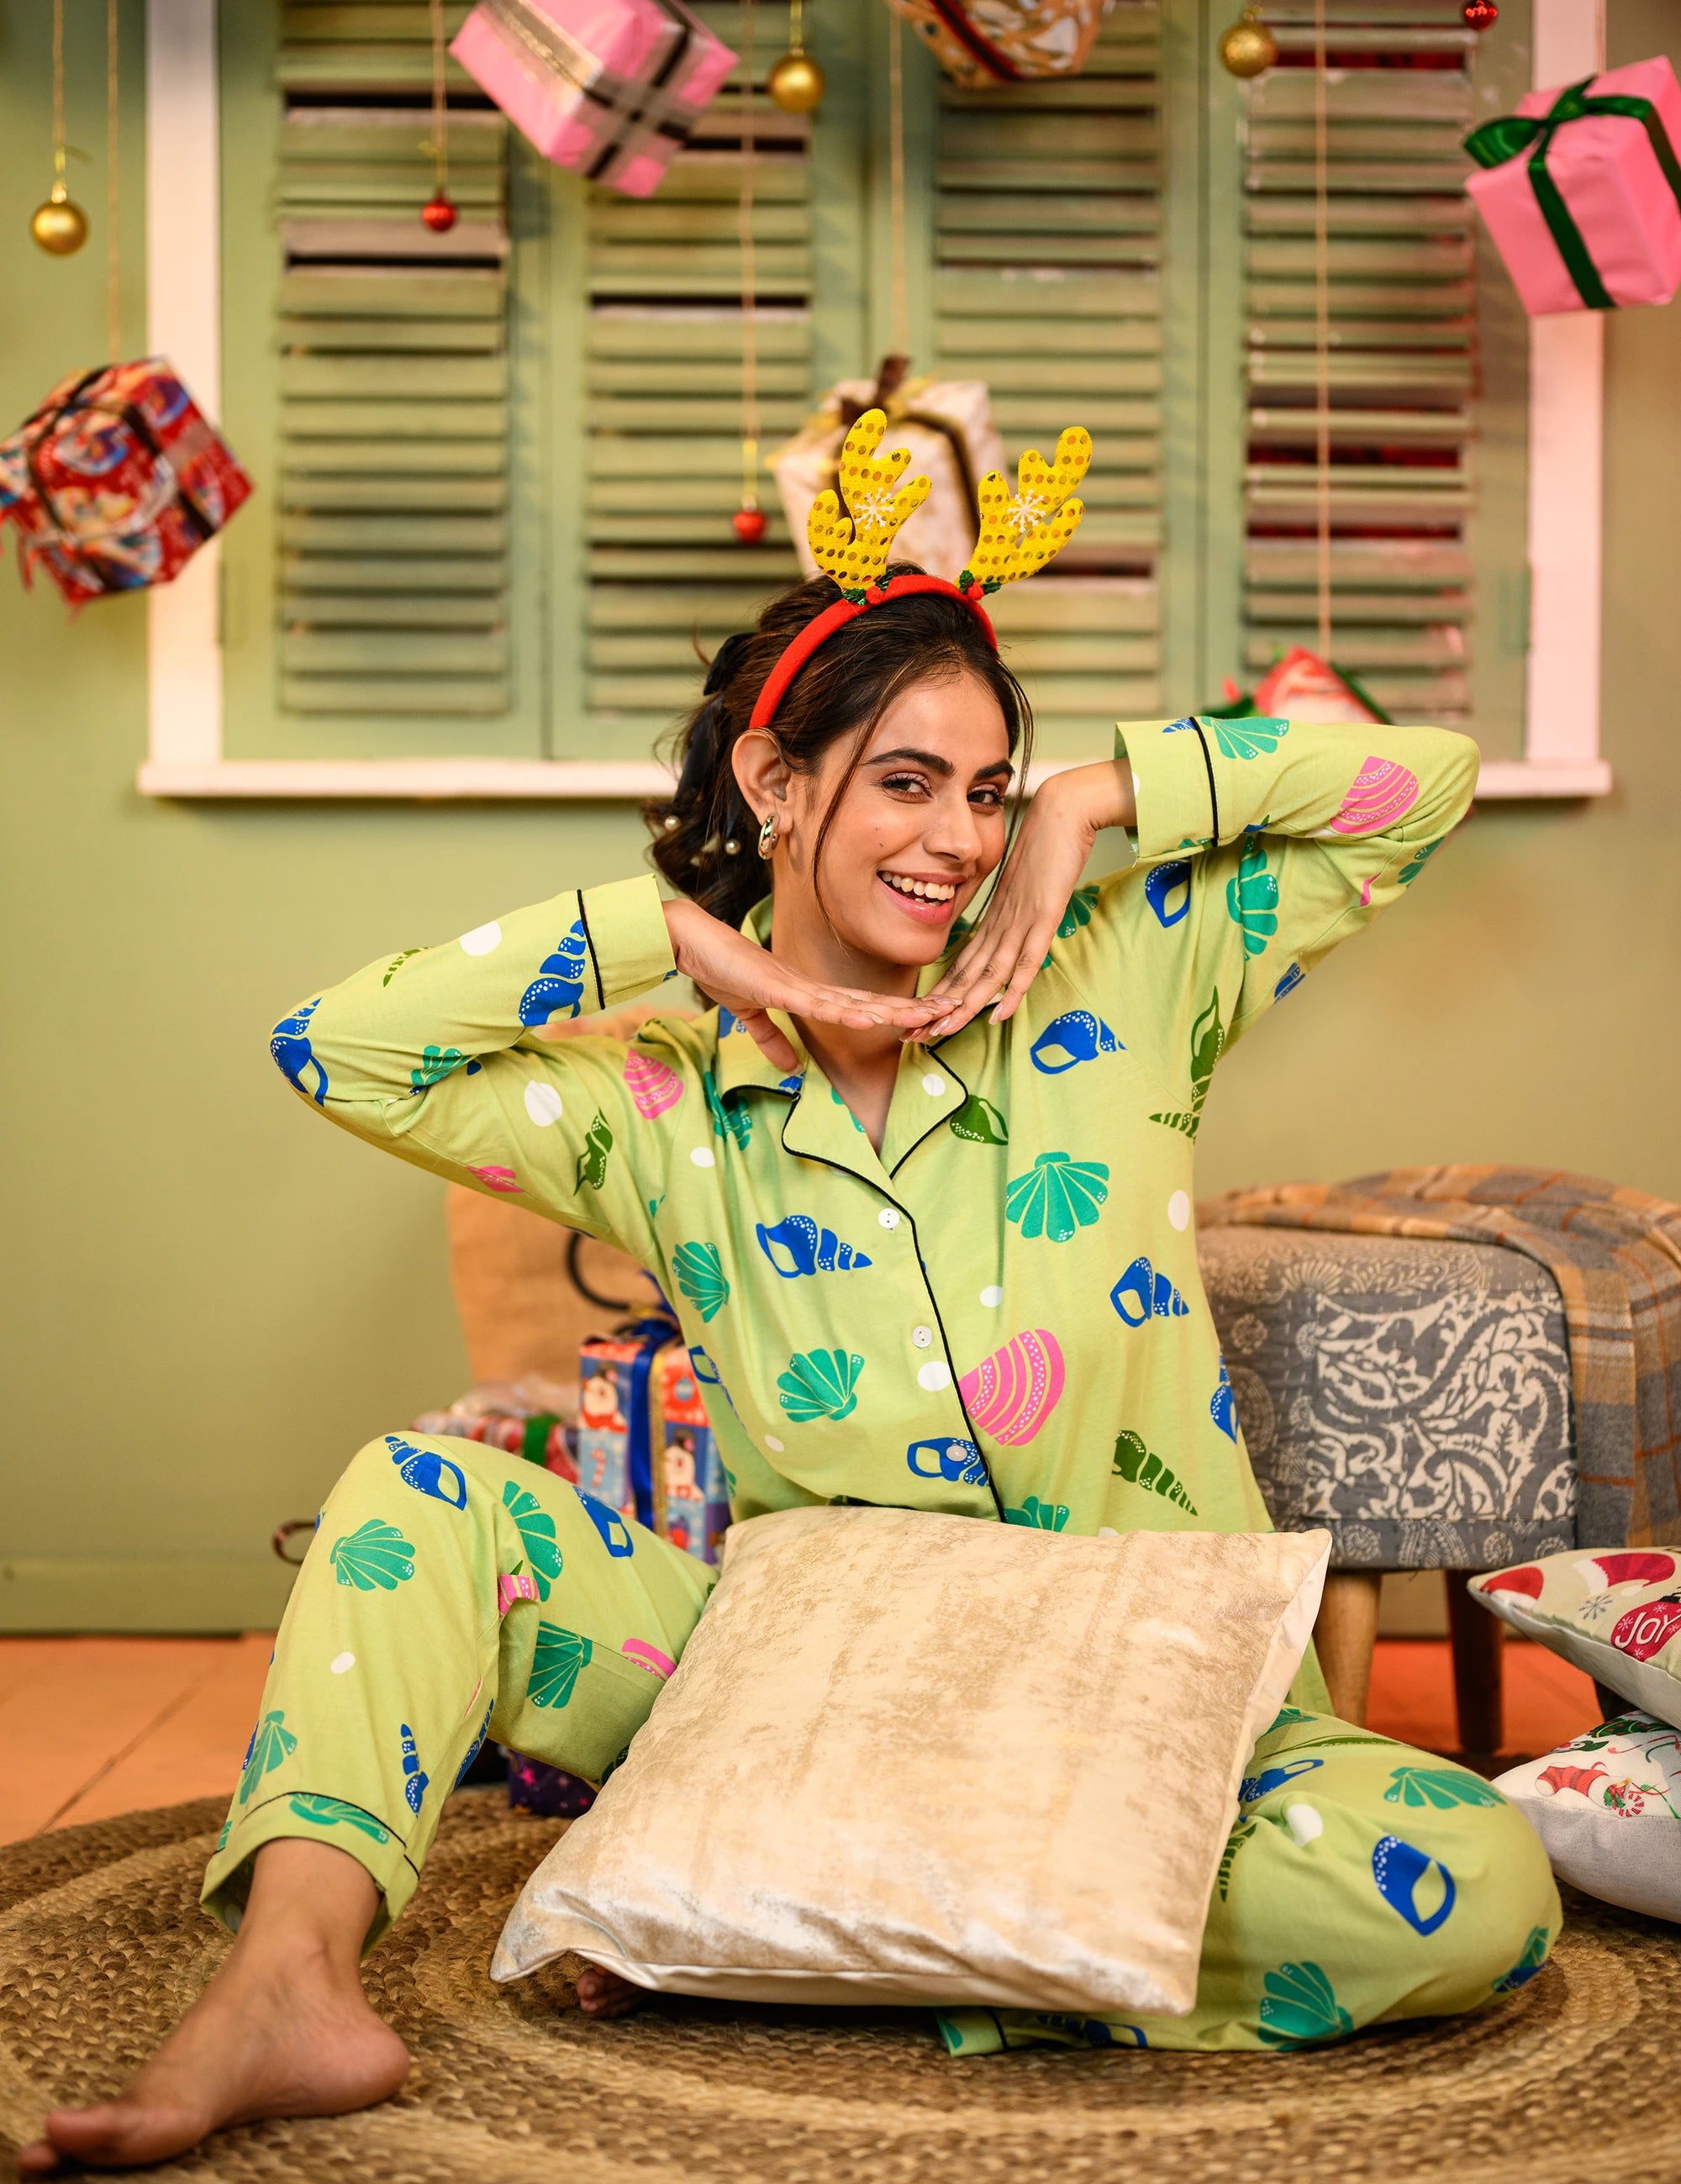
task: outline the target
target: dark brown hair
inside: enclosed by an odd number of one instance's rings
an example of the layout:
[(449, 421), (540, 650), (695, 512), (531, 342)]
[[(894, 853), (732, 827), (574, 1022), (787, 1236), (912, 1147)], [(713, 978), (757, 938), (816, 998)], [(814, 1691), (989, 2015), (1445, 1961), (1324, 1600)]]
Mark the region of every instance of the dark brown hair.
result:
[[(832, 822), (884, 710), (905, 688), (918, 682), (969, 673), (993, 695), (1004, 718), (1010, 755), (1025, 772), (1031, 749), (1032, 717), (1026, 693), (990, 644), (972, 610), (952, 595), (920, 592), (890, 600), (857, 616), (823, 644), (799, 671), (770, 725), (790, 772), (810, 775), (838, 738), (853, 737), (851, 761), (824, 814), (813, 850), (813, 880)], [(769, 890), (769, 868), (757, 854), (757, 825), (734, 777), (732, 749), (749, 724), (757, 699), (782, 652), (799, 631), (841, 596), (835, 580), (822, 575), (790, 588), (765, 606), (754, 629), (727, 638), (709, 668), (703, 701), (673, 740), (680, 777), (672, 800), (644, 807), (654, 835), (651, 855), (664, 877), (713, 916), (735, 926)], [(921, 574), (913, 563), (895, 563), (889, 576)]]

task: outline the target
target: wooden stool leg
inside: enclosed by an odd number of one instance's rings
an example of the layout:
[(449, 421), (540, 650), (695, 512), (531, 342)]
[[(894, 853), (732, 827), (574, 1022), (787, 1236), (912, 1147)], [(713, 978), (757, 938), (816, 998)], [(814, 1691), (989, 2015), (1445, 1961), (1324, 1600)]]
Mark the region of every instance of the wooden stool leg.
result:
[(1336, 1715), (1360, 1727), (1365, 1720), (1382, 1573), (1365, 1568), (1329, 1571), (1315, 1630), (1315, 1645)]
[(1466, 1589), (1466, 1580), (1477, 1572), (1449, 1569), (1445, 1574), (1459, 1740), (1463, 1752), (1489, 1758), (1501, 1750), (1504, 1737), (1503, 1670), (1504, 1624), (1472, 1598)]

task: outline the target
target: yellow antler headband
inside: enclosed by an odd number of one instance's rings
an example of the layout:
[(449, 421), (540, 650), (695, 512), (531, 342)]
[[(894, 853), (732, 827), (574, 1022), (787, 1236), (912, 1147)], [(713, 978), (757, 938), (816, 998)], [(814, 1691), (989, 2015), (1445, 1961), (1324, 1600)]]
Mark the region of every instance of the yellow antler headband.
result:
[(843, 597), (807, 625), (779, 656), (755, 705), (751, 727), (767, 726), (799, 670), (828, 638), (867, 609), (913, 593), (941, 593), (960, 599), (977, 616), (996, 650), (997, 637), (981, 600), (1007, 583), (1033, 575), (1069, 542), (1084, 514), (1084, 504), (1072, 494), (1086, 473), (1092, 453), (1090, 434), (1079, 426), (1064, 430), (1050, 465), (1034, 449), (1021, 456), (1014, 495), (1001, 473), (991, 471), (980, 482), (980, 531), (968, 565), (955, 586), (941, 577), (923, 574), (886, 577), (889, 557), (897, 532), (928, 497), (931, 482), (921, 474), (900, 482), (912, 457), (902, 447), (877, 457), (887, 426), (885, 413), (877, 408), (862, 415), (846, 435), (837, 471), (841, 495), (831, 488), (817, 496), (807, 519), (807, 539), (816, 562), (840, 584)]

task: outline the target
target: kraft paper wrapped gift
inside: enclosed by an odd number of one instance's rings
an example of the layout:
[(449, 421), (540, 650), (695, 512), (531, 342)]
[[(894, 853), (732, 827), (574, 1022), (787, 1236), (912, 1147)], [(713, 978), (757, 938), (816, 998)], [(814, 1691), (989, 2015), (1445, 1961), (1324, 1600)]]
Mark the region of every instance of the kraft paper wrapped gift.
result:
[(1329, 1534), (1150, 1533), (1097, 1540), (913, 1510), (810, 1507), (752, 1518), (729, 1529), (718, 1587), (623, 1762), (527, 1884), (502, 1932), (491, 1976), (512, 1980), (572, 1950), (647, 1988), (744, 1999), (830, 2003), (970, 2002), (1011, 2008), (1185, 2013), (1193, 2008), (1207, 1910), (1254, 1742), (1275, 1719), (1309, 1640), (1329, 1555)]
[(1077, 74), (1084, 67), (1111, 0), (890, 0), (890, 4), (924, 37), (947, 76), (970, 89), (986, 89), (1001, 83)]
[(1681, 87), (1667, 58), (1659, 57), (1611, 70), (1577, 85), (1534, 92), (1520, 101), (1517, 113), (1482, 125), (1466, 139), (1466, 148), (1480, 164), (1466, 184), (1531, 315), (1668, 303), (1681, 283)]
[(736, 58), (679, 0), (478, 0), (451, 45), (450, 52), (540, 153), (554, 162), (635, 198), (648, 198), (663, 178), (672, 157), (734, 68)]

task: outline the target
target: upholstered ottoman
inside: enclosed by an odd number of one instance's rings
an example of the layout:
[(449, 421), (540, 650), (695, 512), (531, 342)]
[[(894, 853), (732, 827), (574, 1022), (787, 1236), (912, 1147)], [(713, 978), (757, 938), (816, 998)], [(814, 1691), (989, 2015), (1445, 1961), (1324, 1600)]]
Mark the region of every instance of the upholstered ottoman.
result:
[[(1261, 1227), (1228, 1227), (1202, 1232), (1198, 1256), (1251, 1459), (1276, 1524), (1294, 1529), (1323, 1525), (1333, 1534), (1332, 1572), (1320, 1633), (1321, 1658), (1340, 1709), (1363, 1713), (1381, 1572), (1436, 1568), (1459, 1574), (1539, 1557), (1575, 1545), (1576, 1476), (1566, 1322), (1555, 1284), (1535, 1260), (1498, 1245)], [(1447, 1584), (1463, 1746), (1489, 1752), (1499, 1747), (1499, 1653), (1460, 1581)]]

